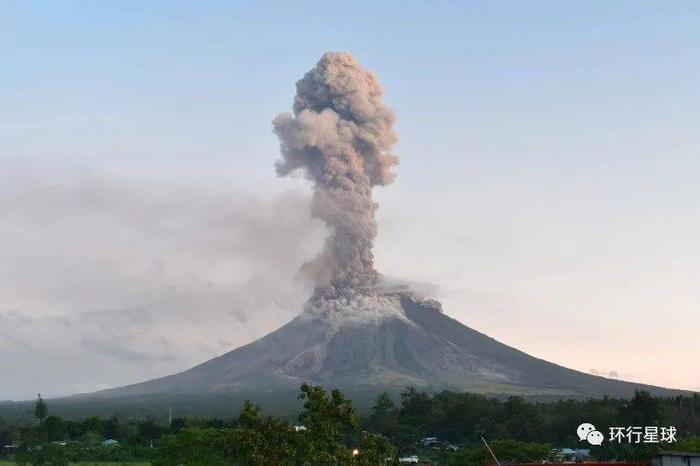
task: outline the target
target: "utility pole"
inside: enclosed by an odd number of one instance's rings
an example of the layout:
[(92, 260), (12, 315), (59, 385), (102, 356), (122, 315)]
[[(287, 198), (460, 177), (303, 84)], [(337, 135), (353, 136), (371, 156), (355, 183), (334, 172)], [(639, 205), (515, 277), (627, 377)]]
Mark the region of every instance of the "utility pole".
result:
[(486, 447), (495, 461), (498, 466), (501, 466), (501, 464), (498, 460), (494, 453), (483, 436), (481, 438)]

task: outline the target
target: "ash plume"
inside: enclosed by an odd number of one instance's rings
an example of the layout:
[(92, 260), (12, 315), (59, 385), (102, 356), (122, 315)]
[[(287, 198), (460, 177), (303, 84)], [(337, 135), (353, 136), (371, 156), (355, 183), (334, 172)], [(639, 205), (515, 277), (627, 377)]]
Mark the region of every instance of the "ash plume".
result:
[(311, 215), (324, 221), (331, 231), (321, 254), (312, 262), (305, 265), (303, 269), (312, 276), (317, 286), (317, 295), (329, 298), (351, 294), (375, 284), (378, 278), (373, 262), (372, 245), (377, 232), (375, 213), (377, 205), (372, 198), (372, 187), (379, 185), (387, 185), (393, 181), (392, 168), (398, 164), (398, 158), (389, 152), (397, 137), (392, 128), (395, 118), (394, 114), (382, 101), (383, 90), (374, 74), (362, 68), (350, 53), (325, 53), (314, 68), (296, 83), (296, 94), (292, 113), (282, 113), (273, 120), (274, 131), (280, 140), (282, 158), (275, 163), (278, 176), (285, 176), (299, 169), (313, 182), (314, 190)]

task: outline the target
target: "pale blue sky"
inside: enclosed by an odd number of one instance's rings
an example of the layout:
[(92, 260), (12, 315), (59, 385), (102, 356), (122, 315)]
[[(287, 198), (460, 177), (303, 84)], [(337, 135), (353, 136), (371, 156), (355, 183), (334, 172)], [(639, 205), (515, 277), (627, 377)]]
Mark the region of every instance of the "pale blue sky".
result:
[[(688, 363), (698, 354), (700, 255), (696, 244), (700, 233), (700, 163), (698, 159), (700, 116), (700, 3), (636, 1), (284, 2), (31, 2), (0, 2), (0, 179), (5, 185), (26, 176), (39, 186), (59, 175), (90, 174), (157, 183), (221, 184), (241, 193), (267, 197), (304, 185), (298, 180), (276, 179), (272, 166), (279, 149), (269, 123), (277, 113), (290, 109), (296, 81), (328, 50), (348, 50), (378, 75), (386, 90), (385, 100), (399, 114), (397, 152), (401, 158), (396, 184), (378, 192), (380, 232), (376, 249), (379, 270), (443, 286), (447, 312), (463, 322), (531, 353), (581, 370), (616, 371), (625, 379), (698, 389), (700, 373), (688, 373)], [(21, 304), (34, 301), (26, 294), (0, 304), (0, 311), (41, 312)], [(6, 396), (31, 396), (36, 390), (19, 382)], [(590, 346), (584, 351), (571, 350), (574, 336)], [(137, 379), (151, 373), (124, 369), (124, 377)], [(252, 335), (234, 337), (232, 344), (247, 341)], [(183, 366), (204, 358), (194, 357), (176, 363)], [(164, 373), (180, 366), (149, 368)], [(69, 298), (60, 308), (70, 313)]]

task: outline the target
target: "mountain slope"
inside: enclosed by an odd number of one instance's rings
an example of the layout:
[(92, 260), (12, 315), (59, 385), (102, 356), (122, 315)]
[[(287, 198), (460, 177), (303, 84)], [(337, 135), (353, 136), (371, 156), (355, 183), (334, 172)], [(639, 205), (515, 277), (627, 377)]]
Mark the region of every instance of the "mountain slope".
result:
[(297, 389), (301, 383), (307, 382), (357, 391), (398, 390), (410, 385), (431, 389), (446, 389), (496, 394), (583, 396), (630, 396), (637, 389), (645, 389), (660, 395), (673, 395), (678, 391), (603, 378), (568, 369), (533, 357), (501, 343), (450, 318), (409, 294), (394, 294), (395, 299), (400, 303), (401, 313), (388, 315), (378, 320), (343, 320), (325, 316), (302, 314), (286, 325), (258, 340), (181, 373), (146, 382), (96, 393), (91, 396), (116, 397), (167, 394), (228, 393), (268, 393)]

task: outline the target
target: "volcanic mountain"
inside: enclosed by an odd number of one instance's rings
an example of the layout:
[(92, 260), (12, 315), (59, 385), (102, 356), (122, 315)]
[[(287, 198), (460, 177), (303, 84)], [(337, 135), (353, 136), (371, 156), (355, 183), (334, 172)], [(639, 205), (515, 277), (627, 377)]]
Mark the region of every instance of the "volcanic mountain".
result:
[(598, 377), (566, 368), (531, 356), (497, 341), (464, 325), (442, 313), (439, 304), (406, 291), (394, 291), (365, 301), (372, 308), (362, 309), (362, 299), (345, 308), (320, 311), (308, 309), (286, 325), (258, 340), (181, 373), (133, 385), (97, 392), (98, 397), (117, 397), (216, 393), (267, 394), (297, 390), (303, 382), (341, 388), (351, 393), (362, 392), (398, 391), (411, 385), (430, 390), (445, 389), (493, 394), (544, 395), (570, 397), (630, 396), (640, 388), (659, 395), (671, 395), (677, 391)]
[(372, 248), (377, 232), (375, 214), (378, 207), (372, 196), (372, 188), (391, 184), (399, 159), (391, 150), (397, 139), (394, 113), (382, 102), (383, 89), (374, 73), (367, 71), (350, 53), (328, 52), (297, 83), (292, 112), (280, 113), (273, 121), (273, 130), (279, 139), (281, 156), (274, 167), (279, 177), (301, 172), (311, 183), (313, 194), (310, 215), (325, 222), (329, 233), (321, 253), (301, 269), (314, 283), (315, 291), (305, 310), (295, 319), (269, 335), (184, 372), (148, 382), (101, 392), (100, 396), (221, 393), (275, 393), (296, 389), (304, 382), (344, 388), (347, 392), (370, 392), (399, 390), (411, 385), (430, 389), (565, 396), (628, 396), (641, 387), (660, 394), (665, 390), (588, 375), (540, 360), (498, 342), (444, 315), (437, 302), (423, 299), (406, 287), (393, 288), (381, 285), (379, 273), (375, 270)]

